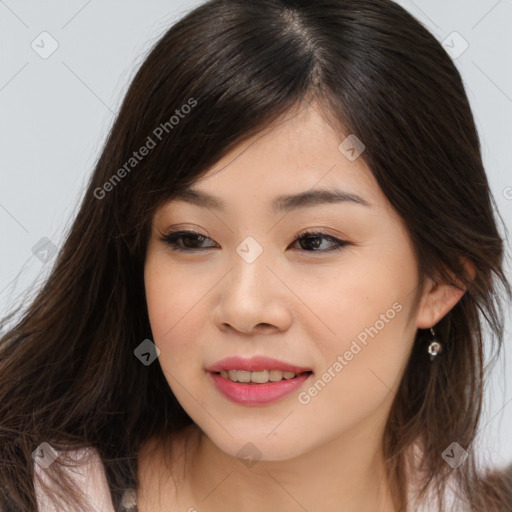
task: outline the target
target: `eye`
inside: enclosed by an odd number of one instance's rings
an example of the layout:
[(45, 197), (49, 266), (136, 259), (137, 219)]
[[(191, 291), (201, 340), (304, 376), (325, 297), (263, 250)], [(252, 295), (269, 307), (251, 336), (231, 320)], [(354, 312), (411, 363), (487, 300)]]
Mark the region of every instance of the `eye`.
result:
[[(293, 244), (299, 242), (300, 248), (299, 250), (303, 250), (307, 252), (327, 252), (339, 250), (350, 243), (325, 233), (316, 231), (307, 231), (299, 235), (294, 239)], [(169, 245), (173, 250), (191, 252), (214, 247), (217, 245), (201, 245), (206, 241), (211, 239), (205, 236), (195, 232), (182, 230), (166, 234), (159, 239)], [(331, 243), (331, 248), (318, 250), (322, 245), (322, 239)]]
[(175, 232), (169, 233), (161, 237), (160, 240), (168, 244), (173, 250), (182, 251), (196, 251), (205, 248), (213, 247), (215, 246), (198, 247), (197, 245), (202, 243), (206, 240), (212, 240), (207, 237), (198, 233), (191, 231), (177, 231)]
[[(342, 249), (342, 248), (350, 243), (326, 233), (315, 231), (307, 231), (299, 235), (294, 239), (294, 243), (299, 242), (301, 249), (310, 252), (328, 252)], [(322, 239), (329, 241), (331, 245), (331, 249), (315, 250), (322, 246)], [(304, 247), (312, 248), (313, 250), (308, 249)], [(301, 242), (306, 242), (305, 244)]]

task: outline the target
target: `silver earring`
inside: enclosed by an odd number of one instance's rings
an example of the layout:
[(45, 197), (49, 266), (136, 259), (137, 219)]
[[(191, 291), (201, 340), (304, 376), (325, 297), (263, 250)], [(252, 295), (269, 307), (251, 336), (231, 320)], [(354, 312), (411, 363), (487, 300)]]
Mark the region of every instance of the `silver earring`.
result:
[(436, 335), (433, 328), (429, 328), (432, 335), (432, 337), (430, 341), (427, 349), (430, 356), (430, 360), (433, 361), (436, 357), (438, 354), (442, 352), (443, 348), (440, 342), (436, 339)]

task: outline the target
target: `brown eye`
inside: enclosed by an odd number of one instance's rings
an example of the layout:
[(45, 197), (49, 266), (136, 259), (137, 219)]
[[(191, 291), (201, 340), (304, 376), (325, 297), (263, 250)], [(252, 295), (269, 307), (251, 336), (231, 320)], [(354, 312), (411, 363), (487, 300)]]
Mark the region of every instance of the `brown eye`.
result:
[[(317, 252), (324, 253), (342, 249), (342, 248), (350, 243), (337, 238), (329, 234), (321, 232), (306, 232), (301, 234), (294, 239), (294, 244), (299, 245), (298, 249), (308, 252)], [(163, 236), (161, 240), (170, 246), (173, 250), (180, 251), (199, 251), (203, 249), (209, 249), (217, 246), (215, 245), (203, 245), (205, 241), (211, 240), (210, 238), (192, 231), (176, 231)]]
[(202, 243), (207, 240), (212, 240), (207, 237), (198, 233), (191, 231), (177, 231), (164, 235), (161, 240), (169, 245), (173, 250), (190, 251), (196, 251), (201, 249), (215, 247), (211, 245), (201, 246)]
[[(310, 252), (328, 252), (338, 250), (350, 243), (328, 234), (320, 232), (305, 232), (295, 238), (294, 243), (299, 242), (300, 250), (304, 250)], [(318, 250), (318, 248), (322, 246), (326, 240), (331, 244), (331, 248)]]

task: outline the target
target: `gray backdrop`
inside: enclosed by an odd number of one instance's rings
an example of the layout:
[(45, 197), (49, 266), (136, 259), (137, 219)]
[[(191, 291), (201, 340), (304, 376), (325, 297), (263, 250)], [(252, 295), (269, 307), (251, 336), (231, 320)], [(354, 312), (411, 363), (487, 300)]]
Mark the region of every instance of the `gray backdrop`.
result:
[[(0, 166), (0, 229), (1, 237), (0, 266), (0, 317), (24, 294), (31, 296), (49, 270), (54, 252), (61, 245), (64, 230), (77, 210), (78, 203), (126, 88), (148, 49), (171, 24), (199, 2), (168, 0), (127, 1), (115, 0), (54, 0), (42, 2), (33, 0), (0, 0)], [(400, 0), (401, 4), (420, 20), (445, 46), (461, 71), (476, 118), (490, 183), (506, 226), (512, 226), (512, 77), (510, 56), (512, 48), (512, 0)], [(485, 460), (501, 467), (512, 462), (512, 386), (504, 377), (512, 368), (510, 349), (512, 330), (509, 317), (507, 329), (506, 358), (493, 372), (478, 442), (480, 452)], [(508, 275), (511, 280), (510, 261), (506, 261)]]

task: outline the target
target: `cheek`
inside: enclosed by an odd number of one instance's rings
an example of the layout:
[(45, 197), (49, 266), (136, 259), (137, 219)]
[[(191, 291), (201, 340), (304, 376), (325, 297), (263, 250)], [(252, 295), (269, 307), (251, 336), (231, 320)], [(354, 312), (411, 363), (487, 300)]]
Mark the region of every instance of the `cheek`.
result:
[(171, 373), (176, 375), (191, 371), (194, 365), (202, 366), (202, 350), (201, 341), (204, 337), (200, 332), (204, 325), (205, 313), (202, 309), (202, 300), (210, 287), (207, 278), (201, 279), (185, 271), (178, 271), (170, 265), (168, 256), (156, 254), (149, 257), (146, 263), (144, 274), (146, 297), (149, 319), (155, 344), (160, 350), (160, 364), (165, 373)]
[[(410, 305), (409, 290), (414, 274), (399, 276), (394, 272), (382, 273), (368, 266), (364, 279), (355, 273), (347, 279), (338, 279), (335, 284), (331, 284), (326, 295), (318, 295), (318, 306), (324, 305), (325, 321), (335, 333), (318, 337), (316, 346), (321, 363), (310, 387), (298, 398), (311, 428), (326, 429), (325, 425), (332, 425), (332, 434), (339, 430), (349, 429), (370, 416), (382, 414), (381, 420), (390, 406), (408, 360), (415, 333), (407, 321)], [(340, 297), (335, 301), (328, 298)]]
[[(176, 280), (176, 273), (166, 269), (165, 264), (160, 261), (163, 259), (156, 256), (150, 256), (146, 263), (144, 275), (146, 298), (148, 313), (155, 344), (162, 350), (162, 341), (171, 337), (174, 330), (174, 325), (179, 318), (177, 309), (183, 301), (187, 288), (183, 289)], [(178, 295), (175, 290), (181, 290)]]
[(199, 281), (182, 269), (177, 269), (165, 251), (160, 252), (155, 249), (149, 252), (144, 269), (144, 279), (148, 312), (154, 337), (162, 340), (169, 337), (195, 303), (199, 302), (202, 290), (197, 285)]
[[(343, 378), (332, 379), (338, 383), (329, 387), (350, 386), (352, 396), (366, 400), (365, 396), (377, 392), (379, 387), (385, 392), (387, 386), (391, 388), (397, 382), (407, 362), (415, 331), (414, 325), (409, 321), (417, 277), (415, 261), (408, 252), (398, 251), (378, 252), (377, 257), (355, 255), (347, 266), (350, 270), (325, 284), (321, 292), (311, 296), (310, 306), (329, 328), (329, 334), (318, 337), (316, 343), (323, 366), (322, 371), (328, 372), (326, 380), (331, 378), (331, 374), (344, 375)], [(337, 359), (342, 356), (342, 363)]]
[(164, 338), (173, 325), (173, 321), (176, 316), (175, 312), (180, 303), (176, 294), (171, 291), (177, 289), (177, 284), (173, 275), (168, 272), (162, 271), (157, 258), (151, 258), (146, 264), (144, 276), (146, 296), (149, 317), (153, 335), (157, 340)]
[[(394, 254), (363, 255), (359, 253), (348, 259), (335, 277), (331, 276), (325, 279), (322, 286), (316, 288), (316, 292), (311, 293), (311, 288), (303, 290), (311, 310), (315, 311), (331, 332), (330, 339), (345, 340), (355, 338), (358, 334), (375, 325), (379, 332), (388, 332), (407, 317), (417, 284), (417, 274), (414, 266), (407, 258)], [(364, 335), (360, 336), (364, 342)]]

